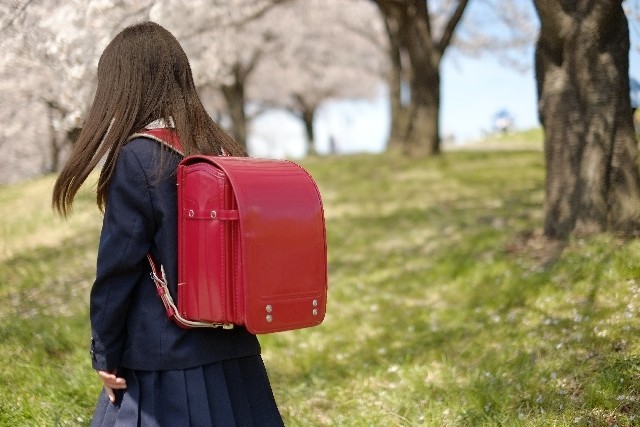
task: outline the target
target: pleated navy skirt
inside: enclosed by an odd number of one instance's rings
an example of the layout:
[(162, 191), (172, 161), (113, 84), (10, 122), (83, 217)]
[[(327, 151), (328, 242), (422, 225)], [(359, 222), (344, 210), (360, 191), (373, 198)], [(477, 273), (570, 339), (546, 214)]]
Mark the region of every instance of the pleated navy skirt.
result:
[(111, 403), (103, 388), (93, 417), (91, 426), (159, 426), (173, 427), (202, 426), (222, 427), (245, 426), (284, 426), (283, 422), (275, 401), (263, 362), (260, 356), (248, 356), (183, 370), (157, 371), (145, 371), (122, 369), (117, 374), (126, 379), (127, 389), (123, 392), (116, 391), (117, 399), (115, 403)]

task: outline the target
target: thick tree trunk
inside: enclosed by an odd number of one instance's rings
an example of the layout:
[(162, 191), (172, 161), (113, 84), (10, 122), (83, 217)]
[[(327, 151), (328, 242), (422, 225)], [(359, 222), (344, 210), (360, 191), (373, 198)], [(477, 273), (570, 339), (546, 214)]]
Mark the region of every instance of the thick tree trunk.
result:
[(410, 83), (412, 98), (409, 114), (409, 126), (407, 130), (407, 148), (410, 153), (432, 155), (440, 153), (439, 115), (440, 109), (440, 72), (439, 68), (442, 56), (441, 52), (433, 47), (430, 37), (429, 21), (427, 15), (426, 3), (409, 9), (408, 13), (410, 25), (404, 26), (403, 38), (410, 61), (411, 72)]
[(620, 0), (595, 1), (591, 0), (534, 0), (541, 23), (541, 29), (536, 48), (536, 78), (538, 86), (539, 116), (545, 132), (546, 184), (545, 217), (545, 236), (562, 239), (572, 234), (587, 235), (608, 230), (636, 235), (640, 227), (640, 179), (637, 163), (637, 144), (634, 134), (629, 94), (628, 58), (629, 48), (629, 35), (627, 22)]
[(412, 102), (409, 111), (409, 123), (406, 136), (406, 148), (409, 153), (418, 154), (435, 155), (440, 153), (439, 115), (440, 111), (440, 73), (439, 69), (440, 57), (436, 54), (428, 55), (420, 45), (419, 40), (413, 40), (410, 44), (409, 54), (413, 56), (411, 63), (412, 76), (411, 81)]
[[(392, 67), (390, 87), (392, 118), (392, 126), (389, 147), (401, 145), (404, 152), (414, 155), (434, 155), (440, 152), (439, 115), (440, 111), (440, 64), (443, 54), (450, 43), (454, 32), (468, 4), (468, 0), (458, 0), (450, 16), (445, 19), (442, 33), (439, 38), (434, 38), (428, 7), (429, 0), (372, 0), (376, 2), (384, 18), (390, 46), (389, 50)], [(410, 98), (405, 108), (402, 97), (402, 80), (406, 74), (410, 75)], [(402, 61), (404, 53), (408, 59), (408, 70), (404, 69)], [(399, 145), (396, 140), (402, 141)]]

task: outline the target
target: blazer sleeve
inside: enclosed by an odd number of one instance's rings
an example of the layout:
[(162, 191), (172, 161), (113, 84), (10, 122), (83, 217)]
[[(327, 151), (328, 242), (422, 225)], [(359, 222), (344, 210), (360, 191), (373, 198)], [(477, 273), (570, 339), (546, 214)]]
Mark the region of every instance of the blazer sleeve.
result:
[(119, 367), (126, 340), (127, 314), (135, 288), (145, 271), (146, 255), (150, 249), (154, 230), (153, 209), (149, 187), (149, 182), (140, 161), (134, 152), (125, 145), (119, 154), (114, 172), (107, 193), (103, 223), (98, 252), (96, 278), (91, 290), (90, 299), (90, 315), (92, 334), (91, 351), (93, 368), (97, 370), (111, 370)]

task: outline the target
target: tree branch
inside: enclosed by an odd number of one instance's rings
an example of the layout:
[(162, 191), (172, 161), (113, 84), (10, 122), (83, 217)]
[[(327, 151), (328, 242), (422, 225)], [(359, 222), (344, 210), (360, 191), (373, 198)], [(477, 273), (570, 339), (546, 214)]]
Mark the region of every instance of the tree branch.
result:
[(209, 22), (204, 26), (195, 29), (189, 33), (182, 36), (181, 39), (188, 40), (206, 33), (212, 30), (212, 28), (219, 25), (226, 27), (235, 27), (240, 28), (263, 16), (274, 7), (281, 4), (292, 1), (293, 0), (271, 0), (268, 4), (264, 5), (258, 10), (248, 15), (234, 21), (226, 22), (221, 22), (217, 20)]
[(261, 49), (256, 49), (253, 54), (249, 61), (249, 63), (244, 68), (242, 76), (243, 80), (247, 78), (247, 76), (251, 74), (255, 68), (259, 61), (262, 56), (263, 52)]
[[(370, 31), (355, 26), (345, 21), (341, 22), (341, 26), (361, 39), (369, 43), (377, 49), (378, 49), (382, 52), (387, 53), (387, 47), (383, 40), (378, 39), (375, 34)], [(386, 26), (386, 19), (383, 19)]]
[(19, 8), (16, 12), (0, 29), (0, 34), (2, 33), (11, 26), (16, 19), (23, 13), (28, 6), (29, 4), (33, 2), (33, 0), (27, 0), (23, 5), (19, 7)]
[(231, 23), (230, 26), (242, 27), (248, 23), (252, 21), (260, 18), (263, 16), (274, 7), (292, 0), (272, 0), (257, 11), (237, 21)]
[(441, 40), (437, 43), (436, 48), (442, 56), (450, 43), (456, 28), (461, 19), (466, 8), (469, 0), (460, 0), (456, 9), (448, 21), (441, 38)]
[(429, 6), (428, 1), (425, 0), (421, 6), (421, 10), (423, 15), (423, 19), (425, 23), (426, 27), (426, 30), (429, 38), (433, 38), (431, 23), (431, 19), (429, 10)]

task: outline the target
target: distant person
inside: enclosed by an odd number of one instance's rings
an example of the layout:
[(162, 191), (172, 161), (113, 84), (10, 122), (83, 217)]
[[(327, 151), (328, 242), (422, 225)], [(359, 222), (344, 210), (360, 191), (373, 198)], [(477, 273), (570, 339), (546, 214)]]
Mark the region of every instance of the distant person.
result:
[(506, 110), (499, 110), (494, 117), (493, 125), (495, 130), (496, 131), (502, 134), (506, 134), (511, 128), (513, 124), (513, 119), (510, 113)]
[(329, 153), (333, 155), (336, 154), (337, 154), (338, 150), (337, 145), (337, 143), (335, 138), (332, 134), (329, 138)]
[(164, 306), (157, 296), (146, 257), (148, 252), (164, 266), (173, 298), (177, 291), (177, 203), (175, 170), (182, 157), (181, 153), (148, 138), (129, 138), (132, 134), (148, 128), (164, 128), (179, 139), (184, 154), (245, 155), (241, 147), (208, 116), (196, 92), (188, 59), (177, 40), (164, 28), (151, 21), (126, 28), (111, 41), (102, 54), (97, 68), (97, 90), (85, 124), (69, 158), (56, 181), (53, 193), (53, 205), (63, 216), (69, 214), (77, 191), (97, 164), (107, 156), (97, 184), (97, 202), (104, 214), (97, 259), (97, 274), (90, 294), (91, 348), (92, 364), (104, 386), (92, 419), (93, 426), (283, 426), (261, 356), (257, 338), (239, 325), (230, 330), (205, 328), (182, 329), (167, 317)]

